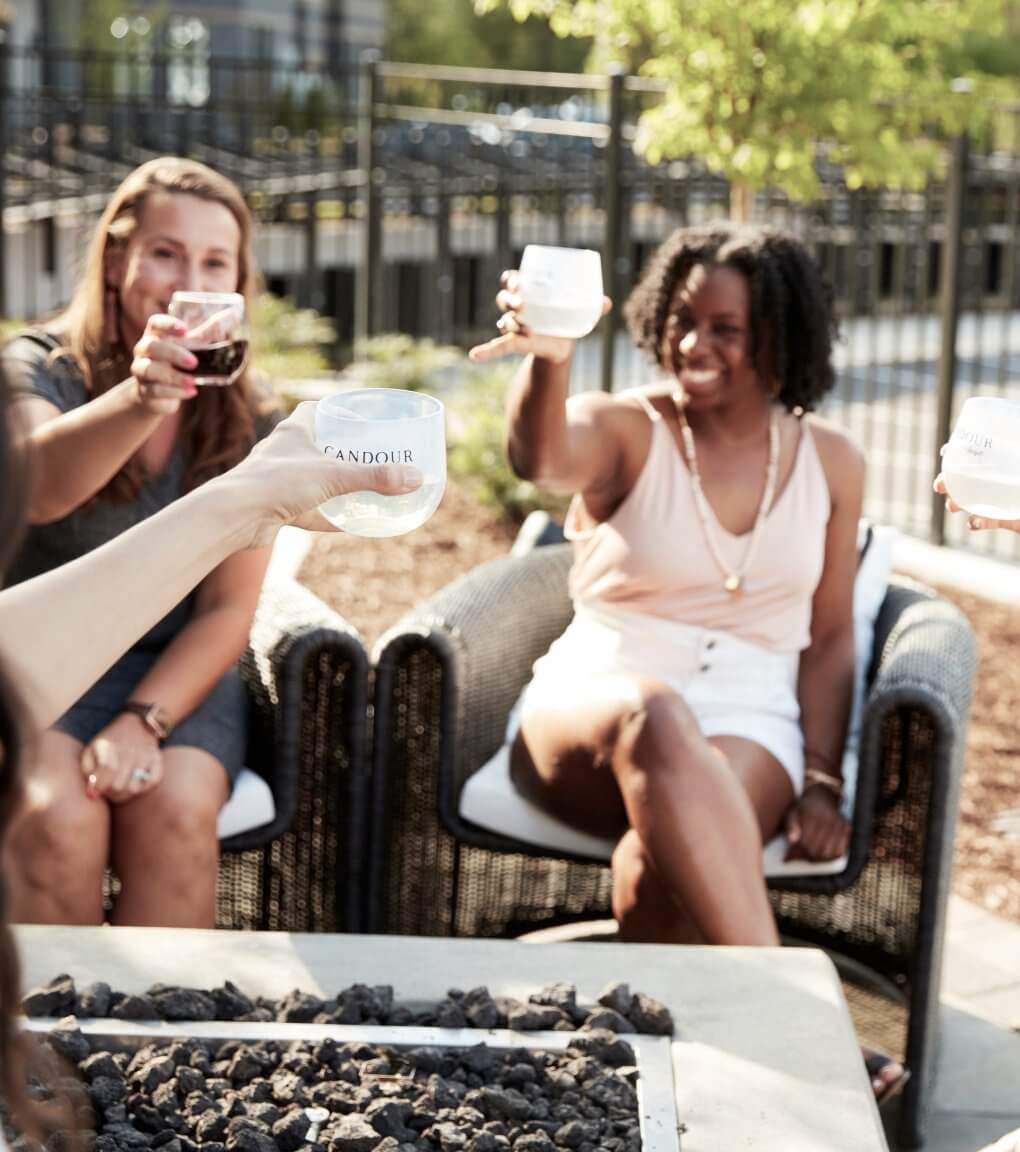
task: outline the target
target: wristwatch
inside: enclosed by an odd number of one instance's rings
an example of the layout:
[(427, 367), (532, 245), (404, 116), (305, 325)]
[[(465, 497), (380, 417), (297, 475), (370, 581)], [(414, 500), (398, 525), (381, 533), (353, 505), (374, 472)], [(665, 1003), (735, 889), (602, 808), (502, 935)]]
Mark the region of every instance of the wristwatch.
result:
[(173, 723), (167, 711), (158, 704), (149, 702), (129, 701), (122, 706), (121, 712), (137, 715), (154, 735), (161, 741), (166, 740), (173, 730)]

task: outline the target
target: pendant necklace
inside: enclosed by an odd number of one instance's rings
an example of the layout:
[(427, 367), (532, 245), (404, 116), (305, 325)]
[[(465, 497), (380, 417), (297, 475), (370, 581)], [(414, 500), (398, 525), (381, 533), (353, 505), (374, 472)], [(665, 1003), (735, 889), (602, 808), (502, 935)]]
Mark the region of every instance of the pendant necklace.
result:
[(713, 514), (704, 494), (693, 434), (684, 411), (685, 397), (678, 389), (673, 396), (679, 422), (685, 458), (689, 472), (695, 505), (708, 549), (723, 575), (723, 588), (733, 596), (743, 591), (745, 576), (756, 552), (764, 525), (773, 501), (778, 470), (780, 441), (778, 420), (775, 407), (771, 406), (769, 420), (769, 453), (762, 497), (742, 561), (735, 569), (731, 569), (722, 555), (715, 538), (711, 521)]

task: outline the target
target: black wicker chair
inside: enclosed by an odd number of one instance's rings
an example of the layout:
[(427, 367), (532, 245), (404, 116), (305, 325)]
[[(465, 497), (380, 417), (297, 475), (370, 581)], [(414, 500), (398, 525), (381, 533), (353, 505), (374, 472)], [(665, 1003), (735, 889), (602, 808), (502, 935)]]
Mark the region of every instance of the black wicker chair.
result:
[[(570, 549), (560, 544), (482, 565), (423, 604), (382, 639), (376, 653), (372, 859), (366, 918), (370, 932), (504, 937), (555, 923), (610, 915), (610, 879), (605, 864), (559, 857), (471, 826), (457, 815), (462, 782), (493, 755), (503, 739), (507, 717), (536, 660), (570, 621), (571, 609), (566, 588)], [(783, 933), (861, 963), (899, 990), (907, 1005), (904, 1053), (913, 1074), (901, 1104), (898, 1135), (902, 1144), (921, 1144), (934, 1067), (941, 954), (962, 755), (975, 663), (973, 632), (956, 608), (924, 589), (896, 581), (891, 585), (876, 623), (875, 654), (863, 718), (853, 841), (847, 870), (838, 876), (787, 878), (772, 883), (774, 907)]]
[(218, 927), (294, 931), (358, 931), (360, 927), (366, 771), (367, 655), (356, 632), (308, 590), (288, 579), (270, 583), (263, 593), (242, 670), (252, 703), (247, 766), (265, 778), (273, 793), (277, 813), (272, 823), (223, 841), (217, 904)]

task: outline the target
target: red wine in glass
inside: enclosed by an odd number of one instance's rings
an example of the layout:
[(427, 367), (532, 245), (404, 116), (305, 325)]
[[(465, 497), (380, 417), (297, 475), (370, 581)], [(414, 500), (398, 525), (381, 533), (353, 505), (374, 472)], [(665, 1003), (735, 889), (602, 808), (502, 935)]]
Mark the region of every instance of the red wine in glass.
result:
[(237, 378), (244, 366), (248, 353), (248, 342), (245, 338), (218, 342), (202, 347), (190, 349), (198, 362), (191, 374), (196, 379), (196, 383), (211, 385), (227, 385)]
[(197, 363), (190, 373), (196, 385), (226, 386), (234, 382), (243, 370), (248, 356), (249, 342), (244, 297), (236, 293), (178, 291), (170, 299), (169, 313), (181, 321), (187, 330), (181, 341), (196, 358)]

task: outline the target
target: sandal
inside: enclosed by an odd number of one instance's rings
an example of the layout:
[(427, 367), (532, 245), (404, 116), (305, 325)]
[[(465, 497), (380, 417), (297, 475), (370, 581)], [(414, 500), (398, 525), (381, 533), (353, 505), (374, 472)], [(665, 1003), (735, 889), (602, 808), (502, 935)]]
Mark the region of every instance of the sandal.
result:
[[(865, 1049), (864, 1063), (875, 1095), (876, 1104), (881, 1105), (899, 1095), (905, 1087), (911, 1076), (910, 1070), (904, 1067), (896, 1060), (881, 1052)], [(890, 1078), (882, 1075), (890, 1068), (899, 1068), (899, 1073)]]

